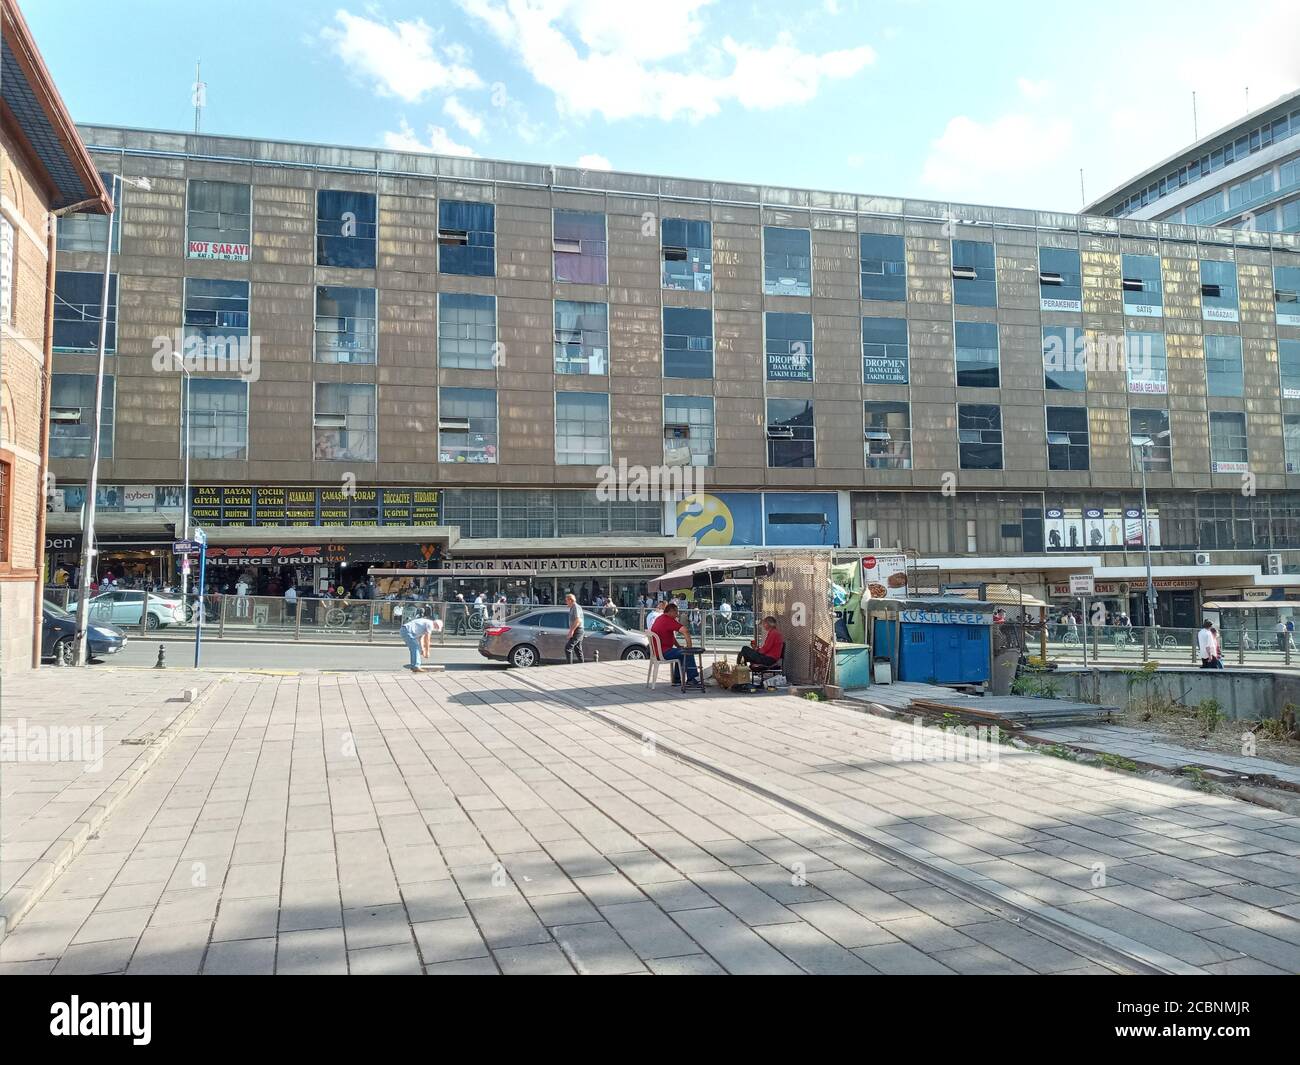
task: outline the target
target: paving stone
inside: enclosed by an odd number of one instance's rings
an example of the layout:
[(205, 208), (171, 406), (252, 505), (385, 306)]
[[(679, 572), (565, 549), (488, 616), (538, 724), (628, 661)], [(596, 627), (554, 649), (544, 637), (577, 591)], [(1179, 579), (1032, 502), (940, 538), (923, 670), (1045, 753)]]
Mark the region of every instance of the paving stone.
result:
[(611, 926), (602, 921), (557, 927), (551, 930), (555, 940), (576, 970), (583, 975), (611, 975), (644, 972), (645, 968), (636, 954)]
[(740, 975), (795, 974), (802, 970), (731, 913), (720, 906), (708, 909), (681, 910), (673, 913), (672, 918), (729, 973)]
[(75, 943), (63, 953), (52, 970), (54, 975), (95, 975), (120, 973), (125, 971), (138, 942), (138, 935), (122, 939)]
[(530, 906), (521, 899), (497, 898), (493, 899), (470, 900), (469, 906), (481, 932), (489, 947), (496, 951), (504, 948), (551, 942), (551, 936), (538, 920)]
[(426, 966), (441, 962), (464, 960), (487, 956), (489, 952), (473, 921), (468, 918), (453, 918), (413, 924), (414, 934)]
[(879, 972), (888, 975), (914, 975), (951, 974), (955, 971), (910, 944), (895, 941), (890, 943), (857, 948), (854, 952)]
[(505, 975), (575, 975), (575, 969), (557, 944), (548, 942), (534, 945), (511, 947), (494, 951), (494, 957)]
[(425, 974), (433, 976), (492, 975), (499, 975), (500, 971), (491, 957), (437, 963), (425, 966)]
[(407, 943), (411, 942), (411, 931), (405, 907), (399, 904), (393, 905), (343, 910), (343, 919), (346, 943), (350, 954), (361, 949)]
[(647, 963), (653, 972), (659, 975), (726, 975), (726, 971), (707, 954), (696, 954), (668, 958), (650, 959)]
[(877, 972), (871, 965), (810, 925), (802, 922), (794, 924), (781, 924), (759, 927), (754, 930), (805, 972), (814, 975), (869, 975)]
[(299, 931), (281, 931), (278, 936), (278, 947), (276, 961), (276, 973), (296, 975), (345, 975), (348, 971), (347, 955), (343, 930), (341, 926), (333, 928), (322, 928)]
[(413, 942), (378, 946), (346, 952), (349, 970), (353, 975), (418, 975), (424, 972)]
[(272, 975), (275, 970), (276, 938), (265, 938), (213, 943), (209, 946), (203, 965), (202, 972), (207, 975)]

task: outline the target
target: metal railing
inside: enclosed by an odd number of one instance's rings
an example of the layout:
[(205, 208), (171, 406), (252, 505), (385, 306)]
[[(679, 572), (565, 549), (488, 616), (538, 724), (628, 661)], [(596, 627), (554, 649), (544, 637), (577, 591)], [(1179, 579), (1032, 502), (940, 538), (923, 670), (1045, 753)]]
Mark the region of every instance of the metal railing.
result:
[[(1061, 665), (1104, 663), (1108, 664), (1157, 662), (1166, 665), (1199, 665), (1201, 661), (1199, 642), (1200, 629), (1162, 627), (1086, 626), (1049, 623), (1047, 627), (1047, 658)], [(1244, 628), (1220, 630), (1217, 638), (1220, 659), (1224, 666), (1238, 665), (1262, 667), (1299, 665), (1295, 633), (1258, 632)], [(1031, 628), (1025, 635), (1029, 655), (1040, 654), (1039, 634)]]

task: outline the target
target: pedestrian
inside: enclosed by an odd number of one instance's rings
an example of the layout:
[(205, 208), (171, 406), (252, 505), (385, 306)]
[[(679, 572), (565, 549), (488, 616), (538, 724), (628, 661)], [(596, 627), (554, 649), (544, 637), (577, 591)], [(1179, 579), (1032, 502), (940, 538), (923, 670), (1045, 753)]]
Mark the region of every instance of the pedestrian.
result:
[(249, 587), (246, 576), (241, 574), (236, 586), (236, 617), (242, 618), (248, 616), (249, 612), (249, 598), (248, 600)]
[(1215, 641), (1212, 622), (1206, 620), (1197, 635), (1197, 644), (1200, 661), (1200, 668), (1205, 669), (1214, 668)]
[(287, 618), (296, 618), (297, 612), (297, 602), (298, 596), (297, 589), (293, 583), (289, 583), (284, 592), (284, 600)]
[(1287, 651), (1288, 637), (1287, 623), (1280, 618), (1274, 629), (1278, 650), (1283, 652)]
[(468, 632), (468, 619), (469, 609), (463, 593), (457, 592), (452, 608), (453, 634), (464, 634)]
[(568, 634), (564, 649), (566, 659), (569, 664), (575, 662), (585, 662), (582, 645), (585, 621), (583, 610), (572, 593), (571, 593), (565, 596), (565, 602), (568, 608), (568, 617), (569, 623)]
[(652, 629), (655, 623), (662, 615), (663, 611), (657, 602), (650, 610), (646, 617), (645, 624), (645, 629), (648, 631)]
[(404, 624), (400, 631), (410, 653), (410, 662), (408, 668), (415, 672), (421, 671), (423, 664), (422, 657), (431, 657), (431, 637), (438, 630), (435, 621), (418, 613)]
[(1221, 636), (1217, 627), (1212, 627), (1211, 632), (1213, 640), (1213, 663), (1210, 668), (1219, 669), (1223, 669)]
[(1295, 650), (1294, 638), (1293, 640), (1294, 630), (1294, 623), (1292, 618), (1288, 617), (1286, 621), (1286, 629), (1288, 636), (1288, 646), (1291, 650)]

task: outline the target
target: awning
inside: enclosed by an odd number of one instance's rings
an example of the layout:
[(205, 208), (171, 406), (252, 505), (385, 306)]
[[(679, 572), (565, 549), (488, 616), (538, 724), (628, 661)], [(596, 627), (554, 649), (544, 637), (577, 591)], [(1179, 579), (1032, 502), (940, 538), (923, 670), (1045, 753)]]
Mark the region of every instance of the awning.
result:
[(978, 589), (950, 589), (948, 594), (975, 600), (1010, 606), (1038, 608), (1046, 608), (1048, 604), (1033, 596), (1019, 591), (1004, 584), (986, 584), (982, 598)]
[(1217, 610), (1228, 609), (1270, 609), (1282, 607), (1294, 609), (1300, 609), (1300, 601), (1294, 600), (1261, 600), (1255, 601), (1224, 600), (1220, 601), (1207, 601), (1202, 604), (1203, 609)]
[(764, 567), (768, 564), (758, 560), (730, 560), (704, 559), (664, 574), (647, 582), (648, 589), (653, 591), (681, 589), (693, 586), (697, 577), (707, 577), (714, 574), (719, 578), (734, 571)]

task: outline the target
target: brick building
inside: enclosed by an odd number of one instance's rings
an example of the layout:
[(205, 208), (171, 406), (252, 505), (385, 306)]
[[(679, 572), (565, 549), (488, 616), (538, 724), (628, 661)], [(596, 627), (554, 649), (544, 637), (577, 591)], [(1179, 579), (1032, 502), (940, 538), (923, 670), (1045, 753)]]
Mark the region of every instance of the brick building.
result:
[(3, 40), (0, 92), (4, 105), (0, 127), (0, 399), (0, 670), (30, 667), (38, 654), (40, 582), (45, 530), (44, 484), (48, 452), (46, 415), (49, 399), (56, 214), (74, 209), (87, 214), (109, 210), (108, 196), (46, 69), (14, 0), (0, 0)]

